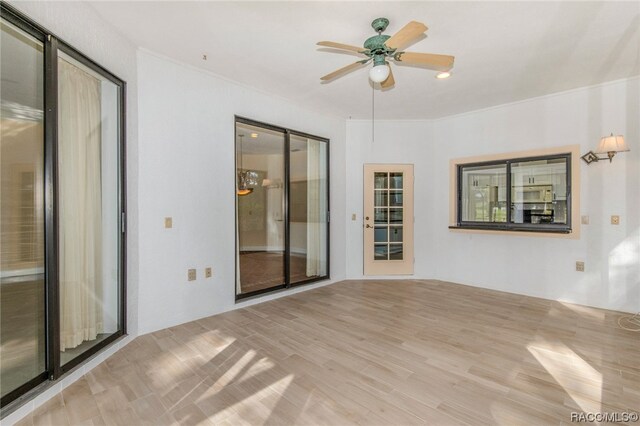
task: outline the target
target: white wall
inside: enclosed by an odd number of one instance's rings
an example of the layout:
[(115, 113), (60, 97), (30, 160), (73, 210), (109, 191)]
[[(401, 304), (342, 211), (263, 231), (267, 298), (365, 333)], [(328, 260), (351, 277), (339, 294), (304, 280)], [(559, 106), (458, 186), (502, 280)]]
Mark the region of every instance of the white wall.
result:
[[(330, 138), (332, 159), (331, 194), (332, 217), (344, 218), (344, 148), (345, 120), (316, 114), (285, 101), (222, 79), (203, 71), (143, 51), (138, 54), (140, 126), (140, 284), (139, 325), (141, 334), (235, 308), (234, 297), (235, 251), (234, 136), (234, 114)], [(345, 278), (344, 221), (340, 219), (331, 223), (331, 278), (335, 281)], [(197, 280), (189, 283), (186, 278), (188, 268), (197, 268)], [(173, 229), (163, 229), (163, 217), (173, 216)], [(214, 268), (213, 278), (205, 279), (203, 272), (208, 265)], [(279, 294), (249, 302), (263, 301), (286, 293)]]
[[(371, 121), (347, 121), (347, 193), (351, 194), (347, 201), (347, 278), (362, 278), (362, 165), (368, 162), (415, 163), (415, 236), (416, 278), (432, 278), (534, 296), (632, 312), (640, 311), (640, 163), (640, 79), (634, 78), (432, 121), (377, 121), (375, 142), (371, 143)], [(600, 137), (611, 132), (624, 134), (632, 152), (618, 154), (612, 163), (602, 162), (588, 166), (581, 162), (581, 215), (590, 215), (590, 225), (582, 225), (580, 240), (500, 235), (462, 234), (449, 231), (449, 160), (453, 158), (579, 144), (583, 153), (596, 147)], [(575, 271), (575, 260), (585, 260), (586, 270), (583, 274)], [(613, 213), (621, 216), (620, 226), (610, 225), (609, 218)], [(358, 213), (358, 221), (350, 221), (351, 213)]]

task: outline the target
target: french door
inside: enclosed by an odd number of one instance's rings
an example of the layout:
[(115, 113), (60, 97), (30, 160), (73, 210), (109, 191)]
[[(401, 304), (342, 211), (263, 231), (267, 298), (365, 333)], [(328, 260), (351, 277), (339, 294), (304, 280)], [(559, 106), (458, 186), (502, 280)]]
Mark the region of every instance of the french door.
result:
[(125, 278), (124, 109), (125, 83), (6, 4), (0, 3), (1, 124), (0, 183), (0, 387), (2, 408), (46, 380), (55, 380), (125, 333)]
[(364, 172), (364, 275), (412, 275), (414, 270), (413, 237), (414, 220), (413, 207), (413, 186), (414, 182), (413, 165), (409, 164), (365, 164)]

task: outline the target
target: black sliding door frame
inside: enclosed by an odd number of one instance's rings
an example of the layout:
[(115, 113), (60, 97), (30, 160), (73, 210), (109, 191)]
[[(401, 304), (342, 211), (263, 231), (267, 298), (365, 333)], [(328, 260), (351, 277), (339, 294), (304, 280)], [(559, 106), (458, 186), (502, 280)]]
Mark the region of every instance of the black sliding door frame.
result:
[[(45, 306), (46, 371), (2, 397), (0, 403), (3, 411), (9, 405), (17, 404), (28, 393), (48, 380), (56, 380), (90, 358), (126, 333), (126, 157), (126, 83), (122, 80), (68, 44), (58, 38), (49, 31), (4, 2), (0, 1), (0, 15), (2, 19), (17, 27), (43, 43), (44, 67), (44, 190)], [(118, 265), (119, 269), (118, 286), (118, 330), (65, 364), (61, 366), (60, 346), (59, 241), (59, 221), (58, 202), (59, 198), (58, 175), (58, 65), (59, 51), (64, 53), (116, 85), (119, 93), (118, 166), (118, 211), (120, 216), (118, 222)]]
[[(236, 194), (235, 213), (235, 228), (236, 232), (235, 243), (235, 256), (236, 266), (235, 271), (234, 292), (236, 302), (264, 294), (330, 279), (330, 159), (330, 140), (325, 138), (294, 130), (269, 124), (237, 115), (234, 118), (234, 162), (234, 180), (237, 181), (237, 124), (243, 124), (283, 133), (284, 137), (284, 177), (283, 181), (284, 203), (284, 236), (285, 244), (284, 267), (284, 283), (275, 286), (246, 293), (239, 294), (235, 291), (239, 278), (239, 259), (238, 206)], [(292, 135), (313, 139), (326, 144), (327, 163), (326, 167), (327, 179), (327, 212), (326, 248), (327, 270), (325, 275), (293, 283), (290, 279), (290, 264), (291, 250), (290, 237), (291, 233), (290, 208), (290, 147)]]

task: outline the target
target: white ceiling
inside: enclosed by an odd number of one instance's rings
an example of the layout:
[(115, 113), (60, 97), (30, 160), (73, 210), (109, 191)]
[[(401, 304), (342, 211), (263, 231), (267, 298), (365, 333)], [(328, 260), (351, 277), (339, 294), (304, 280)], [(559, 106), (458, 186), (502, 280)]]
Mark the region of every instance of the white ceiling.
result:
[[(387, 92), (376, 91), (376, 118), (399, 119), (435, 118), (640, 74), (640, 2), (302, 2), (154, 2), (92, 2), (98, 13), (137, 45), (239, 82), (288, 99), (312, 109), (341, 117), (371, 118), (372, 90), (365, 70), (359, 70), (329, 84), (320, 84), (319, 77), (356, 60), (352, 55), (323, 52), (314, 43), (326, 40), (358, 45), (374, 34), (369, 22), (381, 16), (391, 19), (387, 34), (394, 33), (410, 20), (422, 21), (429, 27), (428, 37), (405, 50), (455, 55), (454, 76), (447, 80), (435, 80), (433, 71), (403, 66), (393, 67), (396, 86)], [(203, 53), (208, 55), (208, 61), (201, 60)]]

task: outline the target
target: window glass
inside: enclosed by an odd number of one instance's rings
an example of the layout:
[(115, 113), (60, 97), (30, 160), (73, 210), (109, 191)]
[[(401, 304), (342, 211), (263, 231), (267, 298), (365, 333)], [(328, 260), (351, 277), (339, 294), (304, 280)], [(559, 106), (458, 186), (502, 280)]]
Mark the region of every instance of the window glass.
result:
[(543, 230), (551, 232), (570, 232), (570, 154), (559, 154), (553, 156), (504, 160), (482, 164), (458, 165), (458, 202), (457, 206), (458, 218), (458, 226), (506, 230)]
[(566, 157), (529, 161), (515, 162), (511, 164), (511, 222), (523, 224), (567, 224), (567, 166)]
[(507, 216), (506, 183), (507, 168), (506, 164), (494, 165), (464, 166), (462, 172), (461, 180), (462, 184), (462, 221), (475, 222), (506, 222)]

